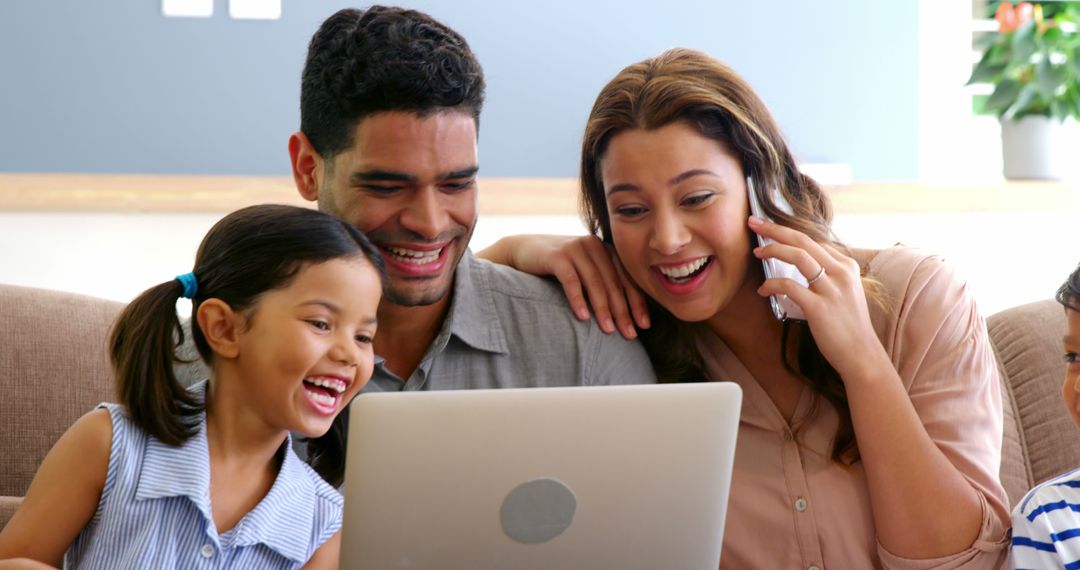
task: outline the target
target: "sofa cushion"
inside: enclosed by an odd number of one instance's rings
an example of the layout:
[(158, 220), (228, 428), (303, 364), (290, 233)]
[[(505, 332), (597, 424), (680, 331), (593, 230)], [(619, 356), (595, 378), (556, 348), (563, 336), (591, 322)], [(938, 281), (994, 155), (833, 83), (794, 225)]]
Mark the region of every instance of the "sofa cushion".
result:
[[(1006, 424), (1001, 472), (1002, 483), (1014, 505), (1033, 486), (1054, 476), (1080, 466), (1080, 435), (1062, 401), (1061, 390), (1065, 370), (1062, 348), (1062, 339), (1066, 329), (1064, 309), (1054, 300), (1046, 300), (1007, 309), (987, 318), (988, 330), (1003, 371)], [(1010, 426), (1010, 414), (1015, 416), (1015, 429)]]
[(107, 357), (106, 338), (113, 321), (123, 307), (123, 303), (63, 292), (6, 285), (0, 285), (0, 391), (4, 396), (0, 444), (3, 466), (0, 470), (0, 496), (23, 497), (39, 464), (55, 442), (73, 422), (100, 402), (113, 399), (112, 373)]

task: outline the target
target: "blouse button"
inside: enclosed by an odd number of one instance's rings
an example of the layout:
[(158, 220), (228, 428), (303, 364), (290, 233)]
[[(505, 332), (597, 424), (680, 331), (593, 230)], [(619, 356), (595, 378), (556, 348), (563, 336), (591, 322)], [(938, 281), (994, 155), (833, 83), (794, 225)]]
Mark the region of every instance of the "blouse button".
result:
[(807, 501), (801, 497), (796, 500), (794, 504), (797, 511), (801, 513), (806, 511), (807, 507)]
[(207, 543), (202, 546), (200, 550), (200, 554), (205, 558), (211, 558), (214, 554), (214, 548), (211, 544)]
[(793, 436), (790, 430), (784, 430), (783, 435), (782, 437), (785, 442), (789, 442), (793, 441)]

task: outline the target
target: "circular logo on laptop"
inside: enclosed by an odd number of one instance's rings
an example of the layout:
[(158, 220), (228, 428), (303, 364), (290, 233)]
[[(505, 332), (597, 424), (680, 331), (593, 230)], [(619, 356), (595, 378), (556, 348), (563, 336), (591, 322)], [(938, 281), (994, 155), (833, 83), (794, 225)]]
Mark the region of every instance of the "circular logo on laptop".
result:
[(539, 478), (517, 485), (504, 499), (500, 512), (501, 525), (506, 535), (518, 542), (526, 544), (539, 544), (547, 542), (562, 534), (571, 524), (576, 511), (576, 496), (567, 485), (553, 478)]

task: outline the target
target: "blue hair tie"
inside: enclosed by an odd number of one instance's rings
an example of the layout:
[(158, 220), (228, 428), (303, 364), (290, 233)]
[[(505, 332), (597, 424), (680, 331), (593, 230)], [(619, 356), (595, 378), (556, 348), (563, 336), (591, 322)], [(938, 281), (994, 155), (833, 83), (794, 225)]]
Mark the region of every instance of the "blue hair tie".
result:
[(183, 286), (182, 298), (193, 299), (198, 291), (198, 284), (194, 273), (185, 273), (187, 274), (178, 275), (175, 279), (179, 281)]

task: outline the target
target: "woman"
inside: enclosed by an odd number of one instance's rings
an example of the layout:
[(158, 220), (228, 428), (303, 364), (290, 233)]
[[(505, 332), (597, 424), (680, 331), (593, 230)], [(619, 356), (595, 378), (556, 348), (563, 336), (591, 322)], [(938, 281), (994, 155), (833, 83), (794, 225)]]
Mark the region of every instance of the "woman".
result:
[[(556, 238), (510, 238), (494, 245), (483, 255), (528, 271), (560, 274), (569, 292), (580, 282), (600, 281), (588, 288), (595, 307), (605, 294), (617, 306), (620, 272), (647, 295), (649, 328), (640, 332), (661, 379), (735, 381), (745, 390), (722, 568), (992, 568), (1004, 561), (1008, 515), (1006, 495), (997, 478), (1002, 430), (999, 377), (983, 322), (965, 288), (939, 258), (900, 246), (878, 251), (850, 249), (832, 238), (830, 201), (813, 180), (801, 174), (770, 113), (746, 83), (729, 68), (702, 53), (679, 48), (625, 68), (599, 93), (585, 132), (582, 157), (583, 211), (591, 230), (617, 254), (614, 267), (595, 237), (551, 245)], [(771, 258), (793, 264), (810, 284), (763, 277), (762, 260)], [(777, 321), (770, 307), (769, 295), (786, 295), (805, 312), (805, 322)], [(773, 223), (749, 215), (748, 182)], [(775, 241), (757, 248), (754, 233)], [(773, 197), (777, 195), (791, 205), (790, 214)]]

